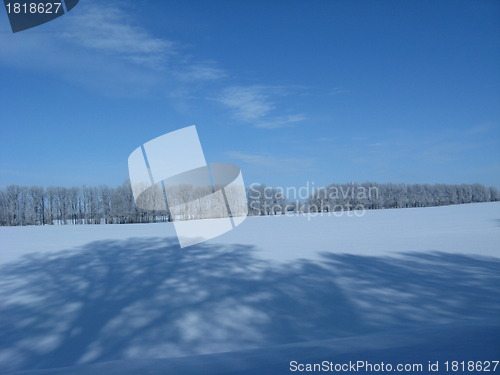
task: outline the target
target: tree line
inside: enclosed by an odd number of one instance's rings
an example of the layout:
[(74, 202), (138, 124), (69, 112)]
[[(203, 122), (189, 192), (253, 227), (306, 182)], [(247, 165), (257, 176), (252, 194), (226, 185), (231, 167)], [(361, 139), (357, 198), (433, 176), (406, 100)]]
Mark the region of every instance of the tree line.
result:
[(494, 187), (487, 187), (481, 184), (409, 184), (371, 183), (367, 182), (362, 184), (355, 183), (345, 184), (332, 184), (326, 187), (304, 189), (308, 195), (301, 194), (300, 189), (290, 188), (275, 188), (264, 185), (255, 185), (250, 187), (248, 197), (249, 215), (272, 215), (289, 212), (302, 213), (310, 213), (361, 210), (401, 208), (440, 206), (458, 204), (500, 201), (500, 192)]
[[(305, 194), (299, 194), (297, 189), (269, 187), (263, 184), (253, 184), (247, 190), (248, 215), (275, 215), (289, 213), (331, 212), (345, 210), (402, 208), (437, 206), (479, 202), (500, 201), (500, 195), (498, 189), (478, 184), (461, 184), (457, 185), (439, 184), (392, 184), (368, 183), (360, 184), (333, 184), (326, 187), (305, 190)], [(0, 226), (81, 224), (105, 224), (146, 223), (170, 221), (173, 219), (169, 210), (149, 210), (139, 209), (135, 204), (130, 184), (127, 182), (115, 188), (102, 185), (95, 187), (52, 187), (9, 185), (0, 189)]]

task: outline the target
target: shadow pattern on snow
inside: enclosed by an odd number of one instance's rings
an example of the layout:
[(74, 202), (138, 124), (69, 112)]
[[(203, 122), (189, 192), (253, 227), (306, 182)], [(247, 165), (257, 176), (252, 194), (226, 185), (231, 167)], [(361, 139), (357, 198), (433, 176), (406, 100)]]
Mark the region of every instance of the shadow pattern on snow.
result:
[(323, 253), (321, 262), (299, 261), (281, 264), (260, 259), (254, 254), (257, 249), (243, 245), (217, 245), (203, 244), (183, 249), (173, 239), (150, 238), (93, 242), (80, 249), (48, 254), (34, 254), (0, 268), (0, 371), (60, 367), (122, 359), (184, 356), (238, 350), (307, 341), (337, 338), (447, 323), (486, 321), (497, 323), (500, 309), (500, 259), (432, 252), (404, 254), (394, 257), (372, 257), (342, 254)]

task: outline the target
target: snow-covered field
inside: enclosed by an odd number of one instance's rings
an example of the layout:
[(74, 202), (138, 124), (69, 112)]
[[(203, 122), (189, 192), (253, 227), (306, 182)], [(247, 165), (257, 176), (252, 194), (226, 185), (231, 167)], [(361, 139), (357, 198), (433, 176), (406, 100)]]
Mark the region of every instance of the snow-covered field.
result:
[(179, 249), (172, 224), (26, 227), (0, 227), (0, 372), (57, 373), (150, 374), (290, 374), (290, 361), (308, 362), (361, 360), (396, 363), (426, 363), (438, 360), (499, 360), (500, 346), (500, 202), (442, 207), (369, 211), (363, 216), (308, 216), (251, 217), (243, 224), (223, 236), (193, 247)]

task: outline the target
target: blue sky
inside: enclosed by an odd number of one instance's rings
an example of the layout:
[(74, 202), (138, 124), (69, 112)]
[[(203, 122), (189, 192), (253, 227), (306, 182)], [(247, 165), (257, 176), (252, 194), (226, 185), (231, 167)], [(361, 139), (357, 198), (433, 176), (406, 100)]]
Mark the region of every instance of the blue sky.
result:
[(128, 178), (127, 157), (138, 145), (163, 134), (195, 123), (208, 162), (233, 162), (242, 168), (246, 184), (257, 182), (278, 186), (303, 186), (308, 180), (318, 186), (336, 182), (474, 183), (500, 186), (500, 1), (261, 1), (83, 1), (67, 15), (34, 29), (12, 34), (3, 8), (0, 12), (0, 184), (79, 185), (119, 185)]

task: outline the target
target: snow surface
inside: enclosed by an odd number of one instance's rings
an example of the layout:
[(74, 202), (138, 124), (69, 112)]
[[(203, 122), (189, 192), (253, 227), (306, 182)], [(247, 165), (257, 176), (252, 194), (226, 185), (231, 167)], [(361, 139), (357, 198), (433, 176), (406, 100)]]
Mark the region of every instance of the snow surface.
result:
[[(222, 236), (206, 242), (204, 244), (237, 244), (254, 246), (259, 258), (277, 261), (289, 261), (305, 258), (316, 258), (323, 251), (364, 255), (388, 255), (416, 251), (435, 251), (492, 256), (500, 256), (500, 202), (493, 202), (437, 207), (379, 210), (366, 211), (361, 218), (351, 212), (339, 217), (325, 214), (308, 215), (252, 217), (248, 217), (245, 223)], [(92, 241), (111, 240), (121, 240), (132, 238), (171, 237), (174, 241), (176, 236), (172, 223), (147, 224), (72, 226), (0, 227), (0, 239), (2, 246), (0, 254), (0, 263), (9, 262), (23, 255), (35, 252), (52, 252), (84, 246)]]
[(252, 217), (228, 234), (199, 245), (180, 250), (171, 224), (21, 227), (0, 227), (0, 372), (99, 374), (199, 374), (266, 374), (289, 374), (289, 361), (331, 361), (367, 360), (391, 362), (426, 362), (432, 360), (499, 360), (500, 347), (500, 202), (440, 207), (367, 211), (364, 216), (302, 216)]

